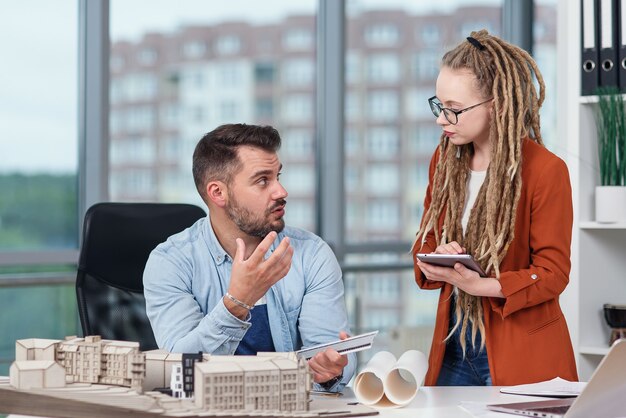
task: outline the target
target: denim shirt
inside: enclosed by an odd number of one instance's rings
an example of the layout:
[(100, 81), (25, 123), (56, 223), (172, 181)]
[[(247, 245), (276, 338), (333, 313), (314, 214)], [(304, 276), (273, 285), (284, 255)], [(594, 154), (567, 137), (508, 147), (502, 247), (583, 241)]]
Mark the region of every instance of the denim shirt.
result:
[[(251, 325), (249, 316), (245, 322), (232, 315), (225, 307), (223, 297), (229, 285), (233, 261), (219, 243), (207, 215), (185, 230), (170, 237), (152, 251), (145, 268), (143, 278), (147, 312), (158, 346), (171, 352), (201, 352), (224, 355), (233, 355), (238, 345)], [(288, 236), (294, 250), (291, 267), (287, 275), (272, 286), (266, 294), (268, 314), (272, 338), (277, 352), (287, 352), (337, 340), (341, 329), (349, 333), (341, 270), (332, 250), (322, 239), (311, 233), (297, 228), (285, 227), (267, 252), (266, 257), (277, 248), (283, 238)], [(340, 391), (351, 378), (356, 368), (356, 355), (348, 354), (349, 364), (344, 368), (342, 381), (326, 389), (315, 383), (314, 390)]]

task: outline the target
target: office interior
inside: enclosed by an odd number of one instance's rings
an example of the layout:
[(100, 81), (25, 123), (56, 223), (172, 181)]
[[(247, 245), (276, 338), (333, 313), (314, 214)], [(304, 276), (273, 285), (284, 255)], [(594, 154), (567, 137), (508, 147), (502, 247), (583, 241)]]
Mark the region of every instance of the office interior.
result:
[[(0, 49), (3, 53), (0, 83), (0, 284), (0, 375), (8, 375), (16, 338), (52, 338), (81, 334), (74, 288), (84, 212), (96, 202), (186, 202), (206, 208), (196, 192), (191, 175), (191, 153), (200, 136), (221, 124), (235, 122), (274, 125), (282, 135), (283, 185), (289, 190), (286, 223), (316, 232), (331, 244), (342, 266), (350, 321), (354, 333), (380, 330), (373, 349), (360, 354), (362, 363), (378, 350), (388, 350), (398, 355), (411, 348), (428, 353), (438, 295), (416, 287), (409, 249), (420, 221), (430, 158), (441, 135), (426, 101), (433, 94), (440, 56), (475, 30), (485, 29), (532, 52), (544, 76), (548, 93), (540, 116), (545, 145), (569, 164), (575, 211), (571, 282), (561, 299), (574, 344), (581, 378), (586, 380), (608, 349), (609, 330), (601, 317), (602, 303), (626, 303), (626, 282), (621, 277), (609, 279), (610, 289), (588, 291), (592, 273), (579, 258), (591, 248), (600, 253), (604, 246), (623, 247), (625, 237), (619, 226), (600, 230), (593, 223), (591, 191), (595, 182), (593, 100), (580, 100), (580, 3), (563, 0), (454, 0), (434, 2), (374, 0), (274, 0), (261, 3), (250, 0), (228, 2), (120, 0), (30, 0), (0, 5)], [(626, 270), (625, 262), (613, 251), (599, 256), (604, 276)]]

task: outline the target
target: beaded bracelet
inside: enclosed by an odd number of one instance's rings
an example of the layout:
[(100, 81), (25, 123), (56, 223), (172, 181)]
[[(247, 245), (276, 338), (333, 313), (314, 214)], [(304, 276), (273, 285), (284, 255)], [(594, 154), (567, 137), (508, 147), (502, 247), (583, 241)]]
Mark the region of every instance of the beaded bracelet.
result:
[(253, 309), (254, 307), (255, 306), (251, 306), (243, 302), (236, 298), (228, 292), (226, 292), (225, 296), (232, 301), (232, 302), (241, 307), (248, 310), (249, 311)]

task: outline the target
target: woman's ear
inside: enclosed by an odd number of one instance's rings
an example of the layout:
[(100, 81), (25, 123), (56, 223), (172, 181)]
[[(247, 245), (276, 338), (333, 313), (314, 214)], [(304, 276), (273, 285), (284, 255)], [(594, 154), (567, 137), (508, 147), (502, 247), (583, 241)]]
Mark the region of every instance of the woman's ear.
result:
[(228, 194), (227, 187), (225, 183), (221, 181), (212, 181), (207, 184), (206, 189), (207, 200), (219, 207), (223, 207), (227, 204), (228, 200)]

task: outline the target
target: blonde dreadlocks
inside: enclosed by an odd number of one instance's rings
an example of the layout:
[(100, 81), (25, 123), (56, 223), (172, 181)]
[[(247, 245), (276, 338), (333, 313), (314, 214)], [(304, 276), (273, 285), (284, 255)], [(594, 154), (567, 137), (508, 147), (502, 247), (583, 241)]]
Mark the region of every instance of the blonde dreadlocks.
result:
[[(522, 185), (521, 169), (522, 149), (522, 139), (528, 137), (543, 146), (540, 132), (539, 111), (545, 96), (545, 85), (537, 65), (527, 52), (483, 31), (472, 32), (468, 40), (445, 54), (441, 66), (456, 70), (469, 70), (476, 78), (476, 85), (483, 97), (493, 97), (492, 121), (489, 134), (491, 148), (490, 161), (486, 177), (476, 199), (464, 235), (461, 222), (473, 148), (473, 143), (457, 146), (449, 143), (446, 136), (442, 135), (439, 146), (439, 157), (431, 186), (432, 204), (425, 213), (414, 246), (419, 241), (423, 244), (429, 231), (433, 231), (438, 246), (455, 240), (477, 259), (487, 274), (495, 273), (496, 279), (500, 277), (500, 265), (514, 236), (516, 212)], [(455, 313), (455, 323), (447, 339), (460, 327), (460, 343), (464, 354), (466, 350), (465, 336), (471, 325), (472, 345), (478, 332), (481, 337), (481, 350), (485, 343), (485, 334), (481, 298), (458, 290)], [(438, 219), (444, 211), (443, 230), (439, 232)], [(539, 92), (534, 88), (533, 75), (538, 82)]]

